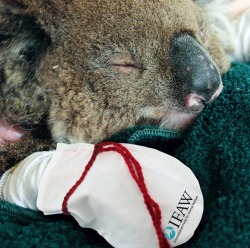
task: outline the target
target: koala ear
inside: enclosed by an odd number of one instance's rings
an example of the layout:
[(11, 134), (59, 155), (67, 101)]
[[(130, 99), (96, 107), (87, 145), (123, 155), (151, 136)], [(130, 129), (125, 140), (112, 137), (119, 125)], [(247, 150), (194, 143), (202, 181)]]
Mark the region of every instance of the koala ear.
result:
[[(17, 15), (18, 11), (13, 12), (13, 6), (4, 6), (0, 10), (0, 40), (5, 41), (0, 43), (0, 81), (1, 85), (0, 104), (0, 112), (5, 118), (18, 123), (33, 125), (39, 122), (44, 113), (44, 108), (47, 104), (47, 98), (39, 82), (35, 77), (36, 70), (49, 48), (51, 44), (51, 39), (40, 26), (32, 17)], [(12, 137), (13, 131), (5, 129), (4, 131)], [(31, 95), (35, 102), (30, 103)], [(32, 113), (36, 113), (36, 118)]]

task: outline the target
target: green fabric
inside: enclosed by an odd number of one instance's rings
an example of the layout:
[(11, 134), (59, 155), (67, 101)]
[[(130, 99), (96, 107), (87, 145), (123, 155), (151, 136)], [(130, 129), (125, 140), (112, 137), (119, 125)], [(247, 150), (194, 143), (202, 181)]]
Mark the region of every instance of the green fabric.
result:
[[(178, 133), (160, 129), (153, 126), (131, 128), (110, 138), (111, 141), (132, 143), (152, 147), (175, 156), (192, 169), (199, 181), (204, 195), (205, 207), (203, 218), (193, 238), (181, 247), (186, 248), (206, 248), (210, 247), (217, 248), (240, 248), (247, 247), (250, 243), (250, 206), (249, 202), (250, 190), (249, 186), (250, 176), (249, 170), (250, 160), (250, 65), (235, 63), (223, 79), (225, 87), (220, 97), (213, 103), (206, 107), (192, 128), (186, 133)], [(79, 228), (77, 223), (71, 217), (57, 216), (44, 216), (40, 213), (15, 206), (5, 202), (0, 202), (0, 241), (1, 247), (94, 247), (110, 247), (95, 231)]]

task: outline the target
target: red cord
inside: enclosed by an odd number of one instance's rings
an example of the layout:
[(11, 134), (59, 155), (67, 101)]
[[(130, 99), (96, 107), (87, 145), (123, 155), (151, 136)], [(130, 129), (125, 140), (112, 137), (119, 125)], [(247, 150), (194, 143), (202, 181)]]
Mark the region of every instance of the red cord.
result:
[(139, 163), (133, 156), (126, 147), (118, 143), (112, 142), (105, 142), (95, 145), (93, 153), (82, 174), (79, 179), (68, 192), (65, 196), (62, 205), (62, 212), (66, 215), (70, 215), (68, 210), (67, 205), (69, 199), (81, 183), (82, 183), (93, 164), (99, 153), (113, 151), (119, 153), (123, 157), (134, 180), (137, 184), (143, 196), (145, 204), (150, 215), (155, 228), (159, 243), (159, 248), (171, 248), (162, 230), (161, 223), (162, 216), (161, 215), (161, 211), (159, 206), (150, 196), (145, 183), (144, 178), (141, 167)]

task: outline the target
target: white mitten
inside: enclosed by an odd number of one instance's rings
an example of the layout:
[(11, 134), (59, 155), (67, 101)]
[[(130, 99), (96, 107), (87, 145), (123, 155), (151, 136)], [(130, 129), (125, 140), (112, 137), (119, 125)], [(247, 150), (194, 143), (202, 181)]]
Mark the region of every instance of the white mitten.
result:
[[(199, 184), (191, 170), (175, 158), (156, 150), (135, 145), (111, 143), (102, 143), (96, 146), (88, 144), (58, 144), (56, 152), (44, 153), (32, 155), (22, 162), (12, 174), (8, 173), (2, 178), (3, 192), (4, 199), (12, 201), (18, 199), (17, 203), (22, 206), (37, 208), (47, 215), (66, 212), (71, 214), (78, 222), (80, 226), (94, 229), (101, 235), (113, 246), (117, 248), (137, 248), (168, 247), (159, 245), (162, 233), (163, 238), (167, 238), (171, 246), (178, 246), (191, 238), (201, 219), (203, 211), (203, 198)], [(13, 191), (13, 187), (15, 192), (12, 200), (7, 191)], [(38, 197), (35, 205), (35, 195)], [(30, 198), (32, 203), (28, 204)], [(40, 162), (35, 165), (35, 161)], [(17, 197), (18, 193), (22, 197)]]

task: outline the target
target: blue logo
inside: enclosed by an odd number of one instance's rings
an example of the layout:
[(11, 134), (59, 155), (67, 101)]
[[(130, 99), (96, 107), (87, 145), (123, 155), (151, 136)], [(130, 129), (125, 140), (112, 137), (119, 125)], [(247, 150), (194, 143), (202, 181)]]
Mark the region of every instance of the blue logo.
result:
[(165, 237), (169, 240), (173, 239), (175, 237), (176, 233), (173, 227), (169, 226), (164, 229), (164, 233)]

